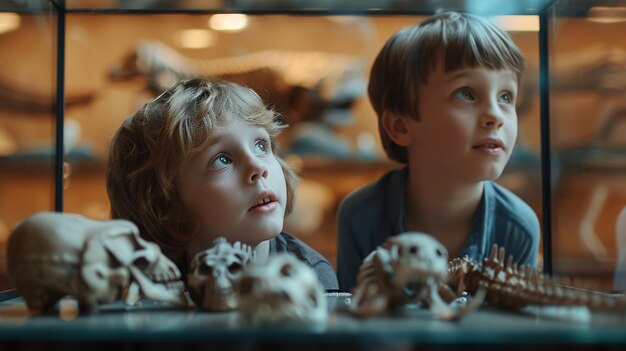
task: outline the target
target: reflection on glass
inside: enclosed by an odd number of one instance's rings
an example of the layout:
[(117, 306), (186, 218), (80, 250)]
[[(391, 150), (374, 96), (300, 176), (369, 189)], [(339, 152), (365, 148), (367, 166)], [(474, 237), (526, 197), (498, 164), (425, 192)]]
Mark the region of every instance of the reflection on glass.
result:
[[(56, 65), (56, 15), (48, 0), (16, 4), (10, 1), (0, 5), (0, 265), (0, 291), (12, 287), (6, 275), (5, 264), (6, 241), (10, 232), (19, 221), (36, 211), (52, 210), (54, 201), (54, 145)], [(3, 11), (4, 6), (8, 6), (8, 11)]]
[(589, 284), (607, 290), (613, 286), (614, 271), (617, 260), (616, 222), (619, 212), (626, 204), (626, 41), (622, 34), (626, 29), (626, 13), (622, 7), (589, 7), (586, 17), (573, 17), (568, 15), (567, 8), (557, 7), (557, 15), (554, 20), (553, 45), (550, 52), (551, 110), (552, 139), (551, 147), (555, 168), (553, 193), (553, 225), (554, 269), (555, 273), (566, 275), (585, 281)]

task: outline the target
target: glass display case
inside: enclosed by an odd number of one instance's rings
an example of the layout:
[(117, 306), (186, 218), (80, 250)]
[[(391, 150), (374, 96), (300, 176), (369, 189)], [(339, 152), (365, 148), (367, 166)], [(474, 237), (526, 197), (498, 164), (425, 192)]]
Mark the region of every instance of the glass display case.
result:
[[(69, 0), (11, 0), (0, 2), (0, 261), (4, 262), (4, 247), (10, 231), (21, 219), (39, 210), (60, 210), (105, 220), (110, 215), (104, 180), (108, 141), (122, 121), (175, 80), (190, 75), (217, 76), (241, 82), (260, 91), (260, 95), (285, 115), (290, 126), (281, 141), (285, 158), (300, 174), (299, 192), (293, 215), (287, 219), (286, 228), (335, 263), (336, 259), (336, 212), (340, 201), (353, 190), (400, 166), (387, 160), (378, 139), (377, 119), (365, 93), (371, 62), (387, 38), (399, 28), (422, 21), (427, 16), (442, 10), (469, 11), (489, 18), (509, 32), (528, 60), (518, 105), (519, 135), (514, 155), (498, 182), (521, 197), (538, 215), (542, 223), (542, 262), (548, 272), (573, 278), (579, 285), (607, 292), (624, 286), (614, 286), (614, 276), (626, 268), (626, 238), (619, 239), (616, 228), (617, 217), (626, 204), (626, 47), (626, 0), (551, 0), (337, 1)], [(498, 342), (524, 342), (533, 334), (538, 342), (625, 342), (618, 325), (603, 329), (601, 325), (556, 324), (542, 318), (536, 325), (533, 317), (502, 315), (489, 310), (457, 325), (419, 321), (409, 325), (389, 318), (379, 324), (343, 318), (325, 330), (297, 330), (290, 334), (296, 341), (322, 337), (342, 343), (361, 338), (382, 341), (394, 336), (404, 342), (489, 342), (491, 334), (481, 330), (500, 318)], [(140, 343), (162, 333), (164, 339), (229, 343), (243, 335), (248, 342), (286, 340), (276, 330), (267, 332), (274, 338), (262, 339), (257, 332), (239, 328), (228, 316), (192, 316), (188, 311), (157, 314), (144, 310), (108, 317), (102, 337), (95, 337), (99, 316), (72, 317), (73, 322), (61, 325), (57, 318), (28, 320), (28, 314), (13, 300), (6, 300), (0, 312), (0, 333), (20, 340), (33, 331), (52, 331), (44, 337), (54, 339), (54, 329), (87, 337), (73, 341), (112, 340), (116, 334)], [(1, 288), (11, 288), (2, 263)], [(182, 322), (158, 327), (169, 317)], [(205, 335), (198, 325), (218, 328)]]
[(58, 9), (53, 3), (47, 0), (39, 1), (0, 1), (0, 88), (0, 267), (0, 289), (4, 290), (12, 286), (6, 275), (5, 263), (6, 242), (10, 232), (23, 218), (37, 211), (54, 209), (55, 189), (55, 133), (57, 117), (57, 60), (58, 46), (57, 37)]
[[(176, 78), (191, 74), (208, 76), (217, 75), (261, 89), (260, 94), (285, 115), (290, 127), (281, 140), (286, 156), (302, 175), (295, 210), (287, 220), (287, 230), (296, 234), (335, 263), (336, 258), (335, 217), (339, 201), (352, 190), (399, 166), (386, 160), (378, 139), (377, 121), (365, 93), (370, 63), (386, 39), (399, 28), (418, 22), (434, 10), (431, 3), (423, 2), (395, 2), (376, 7), (372, 4), (357, 2), (311, 4), (292, 2), (287, 4), (247, 2), (232, 4), (233, 8), (224, 13), (226, 5), (203, 2), (99, 1), (72, 1), (65, 4), (63, 77), (64, 99), (63, 122), (64, 160), (71, 175), (56, 194), (57, 209), (101, 219), (109, 218), (109, 207), (104, 184), (104, 164), (109, 139), (122, 121)], [(536, 15), (524, 17), (500, 17), (500, 23), (511, 32), (533, 66), (525, 80), (529, 92), (520, 106), (521, 136), (517, 150), (501, 183), (522, 196), (540, 214), (539, 111), (531, 102), (539, 100), (536, 86), (538, 79), (538, 27)], [(532, 14), (547, 6), (546, 1), (528, 1), (500, 9), (483, 2), (456, 2), (446, 5), (451, 9), (468, 9), (489, 16), (500, 14)], [(242, 70), (235, 65), (248, 65), (256, 68), (237, 74), (228, 73)], [(24, 31), (37, 31), (36, 25), (22, 27)], [(518, 27), (509, 27), (516, 19)], [(270, 77), (265, 70), (273, 70)]]
[[(620, 267), (619, 258), (625, 254), (624, 238), (619, 239), (616, 226), (618, 215), (626, 205), (626, 122), (625, 118), (626, 88), (626, 42), (621, 34), (626, 30), (626, 1), (562, 1), (555, 3), (548, 13), (549, 99), (549, 113), (550, 135), (549, 154), (551, 159), (552, 179), (552, 242), (553, 270), (555, 274), (576, 277), (610, 290), (616, 269), (623, 271), (625, 267)], [(625, 289), (623, 282), (617, 289)]]

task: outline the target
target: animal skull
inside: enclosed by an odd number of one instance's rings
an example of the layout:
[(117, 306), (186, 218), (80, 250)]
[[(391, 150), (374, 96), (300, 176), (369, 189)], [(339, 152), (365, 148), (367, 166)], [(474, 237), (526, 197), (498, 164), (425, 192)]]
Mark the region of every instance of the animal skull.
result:
[(240, 311), (245, 322), (255, 325), (265, 325), (290, 322), (313, 323), (320, 323), (325, 322), (327, 315), (327, 301), (323, 295), (324, 290), (315, 273), (311, 268), (291, 254), (283, 253), (269, 257), (264, 263), (254, 263), (246, 267), (239, 282), (240, 300)]
[(10, 276), (30, 309), (42, 312), (51, 312), (62, 297), (70, 295), (76, 298), (82, 311), (93, 311), (98, 305), (119, 300), (126, 292), (126, 303), (134, 303), (141, 293), (151, 299), (170, 302), (179, 305), (187, 304), (180, 286), (181, 271), (167, 258), (163, 255), (157, 245), (140, 238), (138, 229), (132, 222), (125, 220), (96, 221), (79, 215), (47, 212), (40, 212), (29, 217), (16, 227), (9, 238), (7, 263)]
[(236, 242), (232, 246), (224, 237), (218, 237), (211, 248), (196, 254), (190, 265), (190, 272), (187, 277), (187, 283), (191, 297), (198, 307), (209, 310), (230, 310), (238, 308), (239, 301), (236, 283), (240, 278), (244, 268), (255, 256), (250, 246)]
[(389, 251), (391, 268), (394, 272), (394, 276), (391, 283), (398, 287), (406, 287), (410, 289), (418, 290), (434, 281), (438, 282), (443, 280), (447, 274), (448, 262), (448, 256), (447, 249), (438, 241), (429, 235), (421, 233), (405, 233), (389, 238), (382, 247)]
[(479, 296), (475, 299), (462, 310), (456, 310), (444, 302), (438, 292), (438, 287), (446, 278), (448, 266), (448, 256), (446, 248), (430, 235), (416, 232), (408, 232), (391, 237), (380, 247), (369, 255), (364, 261), (359, 271), (357, 286), (354, 292), (353, 304), (350, 309), (357, 315), (362, 316), (380, 314), (386, 311), (411, 302), (426, 302), (437, 317), (443, 319), (455, 319), (476, 309), (484, 297)]

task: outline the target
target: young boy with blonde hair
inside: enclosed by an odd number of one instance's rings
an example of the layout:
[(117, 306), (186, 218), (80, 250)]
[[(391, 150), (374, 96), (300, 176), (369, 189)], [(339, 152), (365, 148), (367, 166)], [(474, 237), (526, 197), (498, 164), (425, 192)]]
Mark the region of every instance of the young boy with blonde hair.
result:
[(516, 98), (525, 64), (522, 54), (507, 34), (487, 21), (474, 15), (446, 12), (431, 17), (420, 24), (401, 29), (390, 38), (379, 53), (372, 67), (368, 90), (370, 100), (378, 116), (379, 131), (384, 149), (389, 158), (406, 165), (403, 169), (390, 172), (377, 181), (353, 192), (340, 205), (338, 220), (338, 260), (337, 273), (341, 290), (355, 286), (357, 272), (364, 258), (388, 237), (407, 231), (417, 231), (431, 234), (446, 247), (451, 258), (466, 255), (479, 262), (488, 255), (493, 244), (503, 247), (516, 263), (536, 265), (540, 234), (538, 218), (532, 209), (513, 193), (493, 182), (500, 176), (510, 157), (517, 135)]
[(281, 116), (265, 106), (260, 97), (251, 89), (230, 82), (193, 79), (178, 82), (156, 98), (147, 103), (132, 116), (124, 121), (114, 136), (110, 145), (106, 179), (112, 217), (130, 220), (138, 226), (143, 237), (158, 244), (164, 253), (186, 272), (191, 261), (196, 254), (211, 247), (216, 237), (224, 237), (231, 242), (239, 241), (255, 248), (257, 260), (278, 252), (290, 252), (313, 268), (326, 289), (337, 289), (336, 274), (327, 260), (300, 240), (283, 231), (284, 217), (292, 210), (297, 182), (296, 175), (277, 154), (276, 138), (284, 127)]

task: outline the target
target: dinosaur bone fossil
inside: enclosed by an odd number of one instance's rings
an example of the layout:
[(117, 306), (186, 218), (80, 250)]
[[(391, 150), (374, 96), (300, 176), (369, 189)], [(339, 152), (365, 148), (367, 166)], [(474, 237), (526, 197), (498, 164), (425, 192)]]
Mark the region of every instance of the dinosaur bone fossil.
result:
[(148, 88), (158, 94), (180, 79), (187, 79), (200, 76), (216, 79), (228, 80), (245, 85), (256, 91), (263, 100), (289, 119), (291, 123), (301, 120), (318, 120), (323, 110), (330, 108), (341, 108), (366, 94), (365, 65), (361, 59), (355, 56), (316, 51), (264, 50), (235, 56), (206, 59), (196, 59), (185, 56), (166, 44), (155, 40), (146, 40), (138, 43), (134, 50), (109, 70), (109, 77), (113, 80), (126, 80), (138, 76), (145, 76), (148, 80)]
[(208, 310), (216, 310), (220, 311), (236, 309), (239, 305), (239, 300), (237, 288), (237, 284), (242, 274), (243, 270), (255, 257), (254, 252), (250, 246), (237, 242), (230, 244), (223, 236), (214, 240), (212, 247), (195, 255), (191, 263), (189, 272), (187, 276), (187, 283), (191, 297), (198, 307)]
[(527, 306), (541, 306), (586, 307), (593, 311), (626, 313), (626, 298), (577, 288), (565, 284), (563, 279), (545, 276), (539, 271), (527, 266), (520, 267), (512, 262), (513, 256), (509, 256), (505, 264), (505, 254), (504, 249), (494, 245), (489, 257), (481, 263), (476, 263), (466, 258), (455, 258), (449, 262), (448, 273), (446, 284), (458, 294), (465, 291), (471, 294), (475, 293), (480, 289), (486, 289), (486, 301), (498, 306), (506, 308), (517, 309)]
[[(430, 235), (414, 232), (409, 232), (388, 238), (383, 245), (368, 255), (361, 266), (357, 278), (357, 283), (350, 308), (353, 313), (358, 316), (366, 316), (379, 315), (409, 303), (426, 302), (435, 316), (440, 319), (450, 320), (457, 319), (475, 310), (480, 304), (484, 296), (483, 292), (477, 292), (476, 296), (461, 309), (457, 309), (446, 303), (439, 292), (439, 286), (446, 278), (448, 263), (448, 256), (446, 248)], [(449, 295), (444, 298), (448, 299)]]
[(280, 253), (269, 257), (265, 262), (255, 262), (247, 266), (239, 282), (240, 302), (240, 312), (244, 322), (253, 325), (264, 325), (294, 323), (308, 323), (317, 324), (325, 322), (328, 314), (327, 303), (323, 288), (314, 270), (291, 253)]
[(186, 305), (187, 301), (183, 291), (180, 271), (160, 250), (158, 246), (141, 238), (138, 229), (132, 222), (125, 220), (96, 221), (79, 215), (48, 212), (39, 212), (25, 219), (13, 231), (9, 239), (7, 251), (8, 273), (30, 309), (45, 313), (52, 312), (60, 299), (66, 296), (71, 296), (77, 299), (81, 312), (93, 312), (99, 305), (121, 300), (124, 295), (126, 303), (133, 304), (138, 300), (141, 293), (150, 299), (172, 303), (176, 305)]

